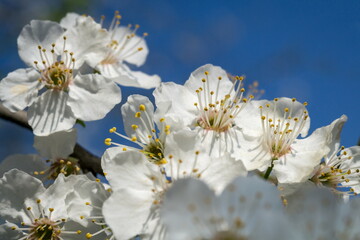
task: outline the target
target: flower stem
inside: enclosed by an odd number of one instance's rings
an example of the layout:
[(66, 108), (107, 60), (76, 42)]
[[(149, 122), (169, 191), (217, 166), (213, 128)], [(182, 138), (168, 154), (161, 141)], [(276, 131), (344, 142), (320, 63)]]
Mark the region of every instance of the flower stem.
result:
[(270, 174), (273, 169), (274, 165), (273, 161), (278, 159), (272, 159), (271, 164), (267, 169), (265, 175), (264, 174), (264, 179), (268, 180), (267, 179), (269, 178)]

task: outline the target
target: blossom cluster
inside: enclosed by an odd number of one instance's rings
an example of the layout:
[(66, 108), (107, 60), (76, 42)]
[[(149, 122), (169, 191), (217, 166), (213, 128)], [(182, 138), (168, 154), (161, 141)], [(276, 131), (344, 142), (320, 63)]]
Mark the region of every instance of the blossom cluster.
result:
[[(122, 26), (120, 12), (116, 12), (108, 29), (104, 27), (104, 18), (99, 22), (88, 16), (69, 13), (59, 22), (33, 20), (24, 27), (18, 38), (19, 55), (29, 68), (15, 70), (0, 81), (0, 98), (4, 106), (13, 112), (25, 110), (34, 135), (34, 145), (39, 155), (11, 155), (0, 163), (0, 171), (0, 239), (41, 240), (104, 239), (110, 240), (145, 239), (241, 240), (246, 239), (360, 239), (358, 210), (360, 202), (355, 196), (360, 192), (360, 146), (345, 147), (341, 145), (340, 135), (347, 117), (343, 115), (309, 134), (310, 118), (306, 102), (301, 103), (294, 98), (281, 97), (270, 100), (263, 99), (257, 83), (248, 84), (244, 76), (233, 76), (220, 67), (209, 64), (199, 66), (182, 86), (173, 82), (161, 82), (159, 76), (131, 70), (144, 64), (149, 51), (145, 41), (146, 33), (138, 35), (139, 25)], [(81, 160), (73, 154), (77, 140), (75, 124), (102, 119), (121, 101), (120, 85), (149, 89), (153, 88), (154, 104), (147, 97), (137, 94), (131, 95), (121, 106), (123, 126), (109, 126), (109, 137), (103, 142), (109, 146), (100, 159), (106, 182), (102, 181), (82, 167)]]

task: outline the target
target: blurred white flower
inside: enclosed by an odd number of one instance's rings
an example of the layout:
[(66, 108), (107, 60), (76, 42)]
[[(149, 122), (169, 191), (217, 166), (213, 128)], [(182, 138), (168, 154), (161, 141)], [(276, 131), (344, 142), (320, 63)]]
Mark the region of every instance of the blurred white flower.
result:
[(275, 239), (296, 239), (294, 233), (288, 227), (289, 225), (285, 217), (281, 200), (278, 192), (275, 186), (256, 177), (250, 177), (246, 178), (237, 178), (229, 184), (218, 197), (206, 184), (201, 181), (193, 179), (185, 179), (177, 181), (166, 193), (164, 198), (164, 202), (160, 209), (161, 219), (165, 226), (168, 233), (168, 239), (177, 240), (187, 239), (191, 240), (206, 239)]

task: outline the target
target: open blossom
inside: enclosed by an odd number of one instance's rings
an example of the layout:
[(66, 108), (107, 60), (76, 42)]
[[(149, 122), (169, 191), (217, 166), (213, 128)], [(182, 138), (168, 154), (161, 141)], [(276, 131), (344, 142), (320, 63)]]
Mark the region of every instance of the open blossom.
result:
[(168, 232), (168, 239), (177, 240), (189, 239), (187, 240), (210, 239), (214, 240), (223, 239), (234, 239), (238, 240), (253, 239), (297, 239), (286, 220), (279, 194), (276, 187), (256, 177), (250, 177), (246, 178), (238, 178), (228, 184), (222, 193), (218, 196), (204, 183), (195, 179), (183, 179), (176, 182), (166, 193), (164, 198), (164, 202), (160, 210), (162, 220)]
[[(16, 70), (8, 74), (0, 83), (0, 98), (8, 109), (12, 111), (19, 111), (28, 107), (28, 121), (33, 130), (35, 135), (47, 135), (57, 131), (70, 129), (78, 119), (85, 121), (97, 120), (103, 118), (121, 99), (120, 89), (111, 81), (104, 79), (100, 74), (81, 74), (79, 69), (91, 53), (102, 46), (93, 43), (92, 39), (88, 37), (87, 41), (82, 41), (78, 36), (66, 37), (64, 33), (64, 29), (56, 22), (34, 20), (23, 28), (18, 39), (19, 55), (29, 68)], [(100, 27), (89, 18), (75, 27), (86, 36), (99, 33)], [(76, 41), (81, 41), (81, 48), (73, 47), (79, 45)]]
[(348, 117), (342, 116), (340, 121), (335, 122), (336, 126), (333, 127), (331, 134), (331, 140), (329, 144), (331, 151), (325, 156), (323, 160), (314, 170), (311, 176), (311, 180), (318, 185), (322, 185), (330, 187), (337, 193), (347, 195), (357, 195), (360, 191), (360, 146), (354, 146), (347, 148), (340, 146), (340, 134), (343, 126)]
[(304, 138), (308, 132), (310, 124), (310, 119), (306, 107), (307, 103), (302, 104), (295, 99), (285, 98), (276, 98), (272, 101), (260, 101), (258, 116), (252, 119), (252, 123), (251, 127), (257, 132), (257, 137), (249, 138), (243, 141), (241, 158), (248, 170), (259, 169), (265, 171), (265, 177), (268, 178), (271, 173), (281, 183), (294, 183), (303, 182), (307, 180), (316, 166), (321, 163), (321, 159), (331, 150), (328, 146), (329, 135), (336, 122), (341, 120), (339, 119), (335, 120), (331, 125), (320, 128), (316, 130), (309, 136)]
[[(160, 77), (157, 75), (149, 75), (139, 71), (134, 71), (129, 68), (128, 64), (134, 65), (138, 67), (142, 66), (144, 64), (149, 51), (144, 38), (149, 34), (145, 33), (141, 36), (137, 36), (139, 25), (134, 26), (130, 25), (126, 27), (120, 25), (121, 16), (117, 10), (108, 30), (104, 29), (99, 34), (107, 33), (107, 38), (101, 44), (105, 47), (102, 51), (98, 51), (87, 58), (87, 63), (92, 67), (98, 71), (107, 79), (114, 81), (120, 85), (143, 88), (147, 89), (157, 87), (160, 83)], [(83, 21), (85, 17), (74, 13), (70, 13), (61, 20), (60, 24), (64, 27), (70, 29), (74, 26), (74, 23)], [(104, 16), (100, 23), (101, 27), (103, 24)]]
[(213, 156), (220, 156), (226, 152), (238, 159), (239, 155), (238, 152), (241, 144), (238, 140), (240, 133), (251, 134), (243, 123), (243, 119), (254, 113), (254, 109), (247, 106), (253, 97), (251, 94), (248, 99), (244, 97), (245, 90), (242, 86), (243, 77), (237, 76), (230, 80), (227, 73), (222, 68), (208, 64), (195, 70), (183, 86), (170, 82), (161, 84), (154, 92), (155, 99), (159, 114), (165, 117), (168, 123), (176, 129), (186, 127), (198, 132), (202, 137), (204, 144), (208, 146), (209, 152)]
[[(8, 222), (2, 228), (9, 228), (17, 233), (13, 234), (8, 231), (4, 231), (0, 237), (1, 239), (40, 240), (48, 239), (51, 240), (66, 240), (83, 239), (82, 232), (91, 229), (86, 229), (80, 225), (68, 219), (68, 215), (66, 211), (65, 198), (68, 193), (72, 191), (72, 185), (76, 183), (76, 178), (66, 178), (62, 175), (57, 178), (53, 185), (46, 189), (39, 180), (17, 169), (14, 169), (4, 174), (0, 181), (0, 191), (1, 195), (0, 204), (0, 216)], [(98, 231), (93, 228), (92, 231)]]
[(164, 158), (164, 153), (166, 146), (166, 138), (169, 133), (170, 135), (170, 126), (166, 124), (165, 118), (161, 118), (157, 121), (155, 120), (154, 111), (154, 106), (146, 96), (136, 95), (129, 96), (127, 101), (121, 108), (123, 118), (125, 133), (126, 131), (127, 136), (120, 134), (115, 127), (110, 129), (110, 133), (114, 133), (126, 140), (136, 143), (140, 148), (136, 148), (120, 144), (113, 142), (111, 138), (107, 138), (104, 142), (108, 145), (112, 144), (118, 147), (115, 148), (118, 152), (132, 150), (139, 151), (145, 155), (150, 162), (157, 164), (163, 164), (167, 162)]
[(128, 239), (139, 234), (145, 238), (154, 239), (163, 239), (166, 234), (162, 225), (159, 221), (159, 208), (162, 203), (164, 194), (171, 185), (179, 179), (188, 177), (199, 178), (210, 184), (217, 191), (221, 191), (226, 185), (230, 181), (237, 176), (246, 174), (244, 167), (240, 161), (236, 161), (227, 154), (219, 158), (209, 158), (207, 154), (200, 148), (199, 143), (195, 133), (188, 131), (181, 131), (179, 132), (170, 134), (167, 140), (167, 147), (164, 153), (168, 163), (161, 165), (152, 164), (147, 159), (145, 155), (135, 151), (130, 151), (118, 152), (111, 148), (106, 151), (102, 159), (102, 165), (107, 178), (113, 190), (113, 194), (105, 202), (103, 208), (103, 213), (106, 221), (112, 230), (116, 239)]

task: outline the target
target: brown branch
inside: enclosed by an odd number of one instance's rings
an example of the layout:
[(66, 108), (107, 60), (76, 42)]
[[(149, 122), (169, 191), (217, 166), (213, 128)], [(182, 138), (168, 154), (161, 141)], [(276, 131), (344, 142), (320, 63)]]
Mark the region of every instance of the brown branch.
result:
[[(77, 143), (74, 149), (74, 153), (70, 155), (73, 157), (79, 159), (79, 163), (81, 168), (84, 172), (88, 172), (97, 173), (104, 175), (101, 167), (101, 161), (99, 157), (94, 155), (88, 151), (83, 147)], [(0, 103), (0, 118), (14, 123), (18, 125), (27, 129), (32, 130), (31, 126), (28, 124), (27, 120), (27, 116), (26, 112), (22, 111), (17, 111), (19, 112), (14, 113), (10, 111)]]

